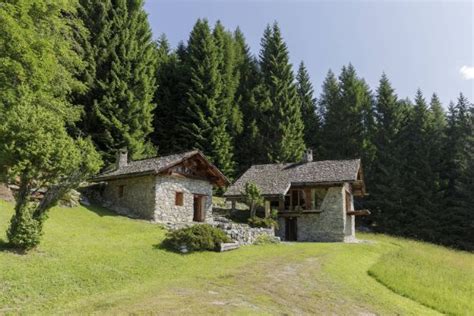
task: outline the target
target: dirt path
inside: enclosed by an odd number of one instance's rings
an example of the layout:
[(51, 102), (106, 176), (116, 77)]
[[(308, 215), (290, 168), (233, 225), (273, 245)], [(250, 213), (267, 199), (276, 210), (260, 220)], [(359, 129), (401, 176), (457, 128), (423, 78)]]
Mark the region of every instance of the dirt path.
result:
[(338, 295), (337, 286), (330, 281), (322, 277), (320, 262), (318, 258), (307, 258), (299, 262), (292, 262), (291, 257), (279, 257), (269, 262), (264, 262), (251, 266), (247, 266), (239, 272), (225, 275), (209, 283), (198, 281), (199, 286), (176, 288), (149, 298), (136, 304), (112, 312), (136, 313), (140, 314), (147, 313), (168, 315), (173, 314), (207, 314), (211, 313), (224, 314), (246, 314), (297, 315), (312, 315), (316, 314), (333, 315), (376, 315), (371, 311), (359, 305), (357, 301)]

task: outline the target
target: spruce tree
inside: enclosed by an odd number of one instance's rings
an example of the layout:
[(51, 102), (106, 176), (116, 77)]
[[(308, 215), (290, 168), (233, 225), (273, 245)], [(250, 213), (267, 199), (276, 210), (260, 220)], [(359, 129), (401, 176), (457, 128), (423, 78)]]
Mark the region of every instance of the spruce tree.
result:
[(182, 132), (181, 127), (184, 123), (186, 119), (186, 115), (184, 106), (187, 86), (187, 75), (182, 58), (186, 58), (183, 53), (179, 54), (170, 50), (168, 41), (163, 34), (158, 41), (155, 52), (157, 56), (156, 80), (157, 86), (153, 101), (158, 105), (153, 113), (154, 121), (154, 131), (151, 137), (153, 143), (158, 149), (159, 154), (165, 155), (183, 151), (190, 148)]
[(216, 46), (218, 59), (218, 71), (221, 82), (222, 89), (218, 99), (218, 106), (221, 110), (223, 115), (227, 117), (228, 121), (228, 131), (233, 139), (242, 132), (243, 124), (242, 117), (242, 113), (235, 100), (235, 95), (240, 78), (240, 73), (237, 68), (236, 53), (237, 53), (233, 36), (230, 32), (226, 31), (223, 25), (218, 21), (215, 26), (213, 31), (213, 35)]
[(401, 131), (401, 150), (405, 153), (405, 157), (400, 163), (403, 169), (402, 178), (404, 182), (402, 198), (402, 207), (398, 214), (398, 225), (397, 232), (407, 236), (434, 242), (436, 236), (433, 228), (436, 224), (435, 215), (435, 204), (433, 198), (433, 185), (432, 181), (434, 173), (430, 163), (430, 151), (431, 147), (429, 135), (430, 115), (428, 106), (423, 96), (422, 92), (418, 89), (415, 99), (415, 103), (408, 119)]
[(443, 202), (438, 224), (437, 229), (440, 238), (438, 241), (446, 245), (458, 247), (462, 249), (470, 250), (474, 250), (474, 237), (472, 231), (474, 224), (472, 217), (473, 168), (474, 154), (474, 108), (461, 93), (455, 106), (452, 102), (449, 106), (446, 133), (446, 141), (443, 150), (443, 159), (444, 163), (441, 177), (442, 183)]
[(259, 126), (262, 130), (263, 142), (266, 148), (268, 160), (272, 162), (293, 161), (299, 161), (301, 158), (305, 149), (304, 138), (304, 125), (301, 117), (300, 104), (298, 97), (291, 64), (289, 62), (289, 55), (287, 47), (283, 40), (280, 30), (276, 22), (271, 28), (267, 26), (262, 39), (262, 46), (260, 54), (260, 65), (262, 73), (262, 79), (263, 87), (268, 93), (268, 99), (270, 103), (268, 114), (264, 118), (263, 124)]
[(301, 110), (304, 127), (304, 139), (307, 147), (317, 150), (319, 143), (321, 122), (317, 110), (317, 102), (314, 96), (314, 90), (309, 75), (303, 62), (301, 61), (296, 78), (297, 82), (297, 90), (301, 105)]
[(372, 220), (375, 220), (379, 229), (384, 230), (390, 230), (391, 225), (398, 225), (394, 221), (396, 214), (400, 211), (401, 187), (403, 187), (403, 180), (400, 175), (401, 171), (399, 157), (400, 159), (400, 153), (397, 146), (397, 139), (404, 115), (403, 110), (391, 85), (386, 75), (382, 74), (376, 93), (376, 98), (374, 106), (375, 130), (372, 136), (372, 141), (376, 150), (375, 158), (370, 179), (366, 178), (369, 194), (367, 205), (373, 211), (373, 216)]
[(228, 132), (228, 113), (220, 101), (223, 93), (222, 80), (219, 71), (219, 53), (207, 21), (199, 19), (192, 30), (187, 47), (187, 61), (186, 70), (190, 76), (186, 102), (188, 121), (184, 126), (184, 132), (189, 135), (191, 144), (200, 149), (227, 175), (232, 175), (234, 167), (231, 138)]
[(130, 150), (132, 158), (137, 158), (153, 154), (155, 149), (147, 140), (148, 135), (152, 132), (152, 112), (155, 107), (152, 100), (155, 89), (155, 56), (151, 32), (143, 6), (143, 1), (111, 0), (81, 0), (80, 16), (88, 29), (90, 35), (86, 49), (87, 59), (90, 64), (87, 72), (84, 76), (88, 85), (87, 93), (75, 96), (75, 102), (84, 105), (84, 114), (82, 128), (83, 134), (90, 135), (103, 156), (105, 161), (111, 163), (114, 159), (116, 150), (122, 147), (126, 147)]
[(238, 174), (244, 171), (254, 164), (261, 163), (266, 161), (266, 154), (264, 150), (259, 126), (262, 119), (262, 113), (261, 109), (266, 107), (265, 101), (260, 98), (261, 93), (257, 90), (262, 90), (260, 74), (257, 60), (251, 53), (244, 36), (238, 27), (234, 33), (236, 64), (236, 69), (239, 79), (235, 95), (235, 102), (242, 114), (242, 119), (244, 123), (242, 127), (242, 131), (235, 139), (235, 146), (236, 160), (238, 164)]
[[(357, 76), (354, 66), (351, 65), (343, 67), (339, 79), (339, 90), (337, 94), (332, 91), (328, 102), (325, 95), (327, 92), (324, 86), (322, 99), (323, 107), (326, 115), (323, 126), (322, 146), (327, 159), (338, 159), (359, 158), (364, 156), (371, 151), (369, 140), (369, 125), (371, 118), (371, 97), (369, 89), (365, 82)], [(326, 80), (325, 84), (331, 84), (331, 89), (335, 84), (326, 81), (333, 79), (329, 77)], [(365, 158), (365, 164), (370, 163)]]

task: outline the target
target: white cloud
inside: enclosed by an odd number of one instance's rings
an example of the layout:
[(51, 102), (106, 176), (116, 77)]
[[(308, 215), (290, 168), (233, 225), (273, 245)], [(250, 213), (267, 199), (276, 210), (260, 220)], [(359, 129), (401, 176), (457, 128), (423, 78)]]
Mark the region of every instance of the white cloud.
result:
[(460, 72), (464, 79), (469, 80), (470, 80), (474, 79), (474, 66), (469, 66), (465, 65), (460, 68)]

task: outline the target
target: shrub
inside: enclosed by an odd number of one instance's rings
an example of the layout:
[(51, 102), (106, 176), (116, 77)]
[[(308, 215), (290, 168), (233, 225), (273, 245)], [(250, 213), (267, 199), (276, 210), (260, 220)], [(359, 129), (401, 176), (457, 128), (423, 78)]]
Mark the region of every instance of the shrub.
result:
[(278, 228), (278, 224), (276, 220), (272, 218), (262, 218), (255, 216), (254, 217), (250, 217), (248, 220), (248, 224), (252, 227), (275, 228)]
[(271, 244), (279, 243), (279, 241), (276, 237), (267, 235), (268, 234), (262, 234), (264, 235), (259, 235), (254, 242), (254, 245), (258, 245)]
[(220, 243), (224, 243), (231, 242), (231, 239), (220, 229), (207, 224), (201, 224), (168, 232), (166, 238), (163, 242), (164, 247), (176, 251), (182, 252), (203, 251), (215, 251), (219, 249)]
[(7, 237), (11, 246), (25, 251), (30, 250), (36, 247), (40, 242), (42, 234), (42, 230), (43, 218), (38, 219), (33, 219), (31, 207), (25, 206), (23, 212), (19, 212), (19, 216), (13, 216), (11, 220), (9, 229), (7, 231)]

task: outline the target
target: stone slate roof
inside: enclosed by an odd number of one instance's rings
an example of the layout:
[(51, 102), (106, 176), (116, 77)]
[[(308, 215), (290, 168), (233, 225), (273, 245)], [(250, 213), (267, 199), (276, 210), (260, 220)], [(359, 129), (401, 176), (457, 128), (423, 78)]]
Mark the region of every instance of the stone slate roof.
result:
[(260, 188), (262, 195), (284, 195), (292, 185), (335, 183), (352, 182), (356, 181), (360, 166), (360, 159), (355, 159), (351, 160), (337, 160), (317, 161), (302, 163), (270, 164), (260, 165), (255, 165), (248, 169), (233, 185), (229, 187), (224, 196), (229, 197), (236, 197), (241, 196), (241, 192), (244, 191), (244, 187), (247, 182), (253, 182)]
[(127, 165), (118, 169), (106, 170), (91, 180), (95, 182), (119, 178), (124, 178), (132, 176), (151, 174), (157, 174), (195, 155), (199, 155), (204, 158), (209, 165), (228, 183), (227, 178), (212, 164), (206, 158), (199, 150), (193, 150), (187, 152), (165, 156), (133, 161), (129, 161)]

